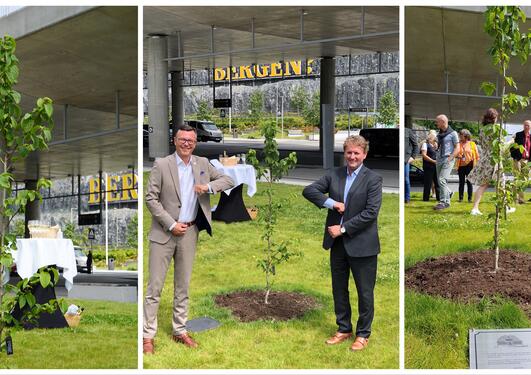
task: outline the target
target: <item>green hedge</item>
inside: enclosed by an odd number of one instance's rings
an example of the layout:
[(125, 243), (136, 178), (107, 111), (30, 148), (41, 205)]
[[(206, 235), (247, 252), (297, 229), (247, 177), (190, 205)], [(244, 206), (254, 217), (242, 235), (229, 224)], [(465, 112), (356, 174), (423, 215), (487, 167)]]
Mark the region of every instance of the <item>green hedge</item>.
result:
[[(231, 124), (232, 129), (235, 129), (239, 132), (247, 131), (259, 128), (262, 123), (267, 122), (273, 122), (278, 119), (274, 116), (264, 116), (261, 120), (259, 124), (254, 123), (250, 117), (232, 117)], [(303, 117), (295, 114), (284, 115), (284, 129), (300, 129), (306, 132), (311, 132), (314, 127), (310, 125), (307, 125)], [(348, 130), (348, 115), (346, 114), (336, 115), (336, 128), (340, 130)], [(213, 116), (212, 121), (223, 131), (228, 131), (229, 125), (228, 118), (221, 118), (218, 116)], [(351, 128), (361, 128), (363, 125), (365, 120), (362, 116), (356, 115), (351, 115)], [(367, 120), (368, 127), (373, 127), (375, 124), (375, 116), (369, 116)], [(278, 120), (279, 128), (281, 125), (281, 119), (279, 116)], [(195, 118), (195, 116), (190, 116), (190, 118)]]
[[(129, 260), (135, 260), (138, 258), (138, 254), (137, 250), (109, 250), (108, 256), (115, 259), (115, 263), (122, 264)], [(105, 250), (93, 250), (93, 261), (105, 261)]]

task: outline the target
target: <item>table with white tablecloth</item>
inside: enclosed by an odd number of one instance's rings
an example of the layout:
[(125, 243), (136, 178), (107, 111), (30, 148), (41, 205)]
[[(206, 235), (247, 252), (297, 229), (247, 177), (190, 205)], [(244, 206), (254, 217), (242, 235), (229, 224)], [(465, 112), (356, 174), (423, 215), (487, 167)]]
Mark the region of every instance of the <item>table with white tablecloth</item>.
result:
[(250, 198), (257, 192), (256, 177), (256, 173), (253, 166), (244, 164), (239, 164), (232, 166), (224, 166), (216, 159), (210, 161), (213, 166), (221, 172), (233, 179), (235, 184), (234, 188), (221, 193), (220, 200), (215, 210), (212, 215), (213, 220), (225, 221), (226, 223), (251, 220), (251, 219), (243, 201), (243, 184), (247, 185), (247, 194)]
[(68, 291), (72, 289), (74, 277), (77, 275), (77, 269), (73, 244), (70, 239), (31, 238), (33, 239), (16, 239), (17, 250), (13, 252), (13, 258), (17, 268), (17, 272), (23, 279), (31, 277), (42, 267), (54, 265), (63, 269), (63, 276), (65, 280), (65, 286)]
[[(13, 258), (17, 268), (17, 272), (22, 279), (29, 278), (35, 274), (41, 267), (54, 266), (64, 269), (62, 275), (64, 276), (66, 289), (70, 291), (73, 285), (74, 278), (77, 274), (77, 269), (73, 244), (70, 239), (61, 239), (33, 238), (31, 239), (17, 239), (16, 244), (17, 250), (13, 251)], [(58, 308), (54, 313), (49, 314), (47, 313), (41, 314), (36, 325), (30, 324), (25, 325), (25, 328), (61, 328), (69, 326), (61, 312)], [(37, 284), (32, 291), (36, 298), (37, 303), (46, 303), (51, 300), (56, 298), (54, 287), (50, 285), (44, 289), (40, 284)], [(11, 313), (18, 318), (23, 314), (18, 307)]]

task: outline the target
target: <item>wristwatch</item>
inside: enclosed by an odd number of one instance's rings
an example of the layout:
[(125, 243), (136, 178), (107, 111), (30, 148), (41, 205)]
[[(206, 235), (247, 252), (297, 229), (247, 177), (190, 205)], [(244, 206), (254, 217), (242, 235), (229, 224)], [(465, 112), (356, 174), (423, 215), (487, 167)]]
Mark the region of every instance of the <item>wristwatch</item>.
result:
[(345, 228), (344, 227), (340, 227), (340, 230), (341, 234), (345, 234), (346, 232)]

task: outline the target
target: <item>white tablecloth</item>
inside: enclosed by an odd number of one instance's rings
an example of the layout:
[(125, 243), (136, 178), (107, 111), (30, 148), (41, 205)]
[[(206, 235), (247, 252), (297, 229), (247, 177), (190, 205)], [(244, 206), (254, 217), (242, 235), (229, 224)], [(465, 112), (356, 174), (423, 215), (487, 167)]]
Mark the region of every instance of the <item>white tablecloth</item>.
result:
[[(212, 159), (214, 160), (210, 160), (211, 164), (217, 169), (223, 173), (231, 177), (234, 181), (236, 187), (242, 183), (248, 185), (247, 193), (250, 198), (255, 194), (257, 190), (256, 183), (256, 173), (254, 167), (250, 165), (240, 164), (233, 166), (224, 166), (216, 159)], [(224, 191), (229, 194), (232, 189)]]
[(77, 274), (77, 269), (73, 244), (70, 239), (57, 239), (35, 238), (33, 239), (17, 239), (17, 250), (13, 252), (13, 258), (16, 264), (18, 274), (23, 278), (28, 278), (35, 274), (39, 268), (55, 264), (59, 267), (63, 268), (63, 276), (65, 279), (65, 286), (68, 291), (72, 288), (74, 278)]

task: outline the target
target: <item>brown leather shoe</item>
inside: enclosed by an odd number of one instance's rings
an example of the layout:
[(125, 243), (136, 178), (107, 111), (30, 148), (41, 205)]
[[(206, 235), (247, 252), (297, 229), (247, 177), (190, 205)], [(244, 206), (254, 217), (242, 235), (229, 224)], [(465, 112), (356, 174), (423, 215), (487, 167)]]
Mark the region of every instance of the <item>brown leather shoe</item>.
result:
[(143, 338), (143, 353), (147, 355), (155, 354), (154, 353), (154, 339), (147, 338)]
[(370, 340), (367, 338), (357, 336), (355, 340), (350, 349), (352, 351), (360, 351), (364, 349), (368, 346), (368, 342)]
[(172, 337), (175, 342), (184, 344), (186, 346), (190, 348), (196, 348), (198, 347), (198, 343), (192, 339), (192, 338), (189, 334), (185, 332), (185, 333), (178, 335), (173, 335)]
[(331, 345), (333, 345), (338, 344), (352, 337), (352, 333), (350, 332), (348, 333), (336, 332), (334, 336), (333, 336), (327, 340), (326, 339), (326, 344)]

